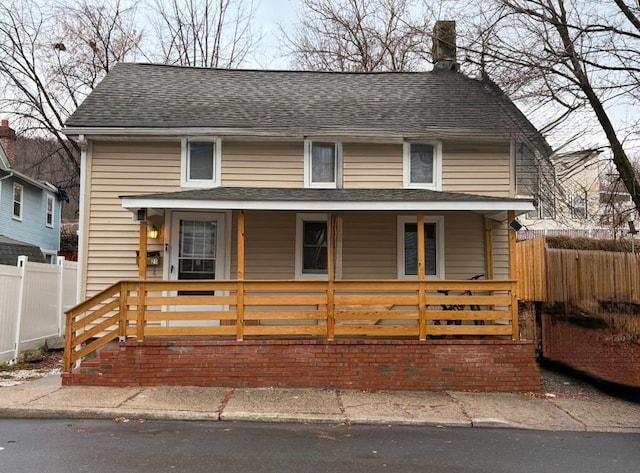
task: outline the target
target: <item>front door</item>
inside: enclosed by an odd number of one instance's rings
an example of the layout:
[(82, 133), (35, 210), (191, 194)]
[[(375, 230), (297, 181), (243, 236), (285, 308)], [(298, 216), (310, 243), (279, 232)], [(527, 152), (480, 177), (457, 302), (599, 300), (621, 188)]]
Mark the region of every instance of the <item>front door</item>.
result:
[[(183, 280), (224, 279), (225, 263), (224, 259), (225, 253), (225, 214), (218, 213), (174, 212), (172, 215), (170, 248), (171, 252), (169, 271), (169, 278)], [(176, 310), (185, 311), (196, 311), (219, 310), (222, 307), (200, 306), (181, 306)], [(213, 291), (188, 291), (188, 295), (214, 295)], [(201, 321), (192, 324), (204, 325)], [(186, 322), (179, 325), (189, 325), (192, 323)], [(218, 324), (217, 320), (208, 324)]]

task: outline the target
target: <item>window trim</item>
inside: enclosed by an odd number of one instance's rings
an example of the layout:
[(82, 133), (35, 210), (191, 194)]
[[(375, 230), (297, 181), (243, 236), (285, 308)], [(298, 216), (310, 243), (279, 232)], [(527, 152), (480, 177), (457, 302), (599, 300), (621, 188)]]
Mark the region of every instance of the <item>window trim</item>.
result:
[[(403, 144), (403, 187), (410, 189), (427, 189), (440, 191), (442, 188), (442, 143), (439, 141), (421, 141), (405, 141)], [(433, 157), (433, 183), (411, 183), (411, 146), (412, 144), (433, 146), (434, 150)]]
[[(54, 227), (55, 217), (55, 201), (54, 197), (50, 194), (46, 194), (45, 220), (45, 226), (48, 228), (52, 228)], [(51, 223), (48, 223), (49, 211), (49, 202), (51, 202), (51, 213), (50, 211), (51, 219)]]
[[(222, 155), (221, 150), (221, 139), (218, 137), (190, 137), (181, 139), (181, 187), (200, 188), (208, 188), (219, 187), (221, 184), (221, 159)], [(190, 153), (190, 149), (189, 144), (192, 143), (213, 143), (214, 147), (213, 154), (213, 179), (189, 179)]]
[[(444, 216), (440, 215), (424, 215), (424, 223), (436, 223), (436, 254), (437, 258), (435, 275), (425, 275), (426, 279), (445, 279), (445, 263)], [(417, 280), (419, 275), (409, 275), (405, 274), (404, 228), (406, 223), (417, 223), (417, 216), (401, 215), (397, 217), (397, 275), (398, 279), (407, 280)]]
[(305, 222), (324, 222), (328, 224), (328, 214), (324, 213), (296, 213), (296, 229), (295, 252), (295, 279), (309, 279), (328, 280), (328, 274), (308, 273), (303, 273), (303, 231)]
[[(304, 139), (304, 188), (321, 188), (334, 189), (338, 187), (338, 172), (342, 158), (342, 143), (328, 140), (318, 140)], [(335, 152), (334, 167), (334, 182), (312, 182), (312, 149), (314, 141), (320, 144), (333, 144)]]
[[(11, 212), (13, 220), (21, 221), (23, 220), (24, 192), (24, 188), (21, 184), (14, 183), (13, 186), (11, 205)], [(19, 207), (20, 211), (18, 216), (14, 213), (16, 201), (15, 194), (17, 188), (21, 189), (20, 190), (20, 196)]]

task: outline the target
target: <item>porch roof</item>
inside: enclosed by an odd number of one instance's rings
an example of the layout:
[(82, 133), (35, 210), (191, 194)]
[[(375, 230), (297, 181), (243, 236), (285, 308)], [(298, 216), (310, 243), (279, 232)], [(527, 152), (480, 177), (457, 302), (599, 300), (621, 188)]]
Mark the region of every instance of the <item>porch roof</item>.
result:
[(519, 214), (534, 210), (533, 198), (506, 198), (419, 189), (308, 189), (219, 187), (207, 189), (197, 189), (174, 192), (125, 196), (120, 196), (123, 207), (133, 211), (144, 208), (157, 209), (230, 210), (282, 210), (305, 211), (455, 211), (460, 210), (482, 212), (493, 218), (503, 218), (502, 212), (513, 211)]

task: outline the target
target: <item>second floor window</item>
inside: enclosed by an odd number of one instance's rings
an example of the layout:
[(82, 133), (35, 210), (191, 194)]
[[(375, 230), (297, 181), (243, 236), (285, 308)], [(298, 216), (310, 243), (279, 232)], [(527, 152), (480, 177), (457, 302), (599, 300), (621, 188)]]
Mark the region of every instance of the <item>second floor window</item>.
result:
[(54, 198), (51, 196), (47, 196), (46, 218), (45, 223), (47, 227), (51, 228), (53, 227), (54, 219)]
[(181, 180), (182, 187), (215, 187), (220, 185), (221, 163), (221, 159), (220, 140), (204, 139), (202, 140), (183, 140)]
[(13, 205), (12, 214), (13, 218), (18, 220), (22, 220), (23, 198), (23, 186), (16, 184), (14, 184), (13, 189)]
[(573, 196), (571, 204), (571, 214), (572, 218), (577, 219), (587, 219), (587, 195), (586, 191), (582, 191), (584, 192), (579, 192)]
[(403, 179), (405, 188), (419, 188), (436, 190), (440, 190), (441, 186), (441, 147), (439, 143), (423, 143), (405, 142), (403, 152)]
[(305, 156), (304, 160), (305, 176), (305, 187), (333, 188), (337, 188), (337, 173), (339, 158), (340, 160), (341, 147), (339, 143), (329, 142), (314, 142), (310, 140), (305, 140)]

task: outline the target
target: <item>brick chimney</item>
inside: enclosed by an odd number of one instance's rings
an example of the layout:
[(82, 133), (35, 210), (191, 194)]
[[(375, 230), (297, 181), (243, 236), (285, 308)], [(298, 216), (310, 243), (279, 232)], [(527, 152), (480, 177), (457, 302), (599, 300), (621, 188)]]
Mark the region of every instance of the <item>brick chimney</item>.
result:
[(459, 65), (457, 62), (456, 33), (456, 21), (449, 21), (440, 20), (435, 23), (433, 34), (432, 54), (434, 63), (434, 70), (448, 70), (459, 71)]
[(14, 130), (9, 127), (9, 121), (6, 119), (2, 119), (1, 123), (0, 132), (0, 145), (3, 148), (4, 152), (8, 159), (10, 164), (12, 167), (15, 165), (16, 157), (16, 135)]

